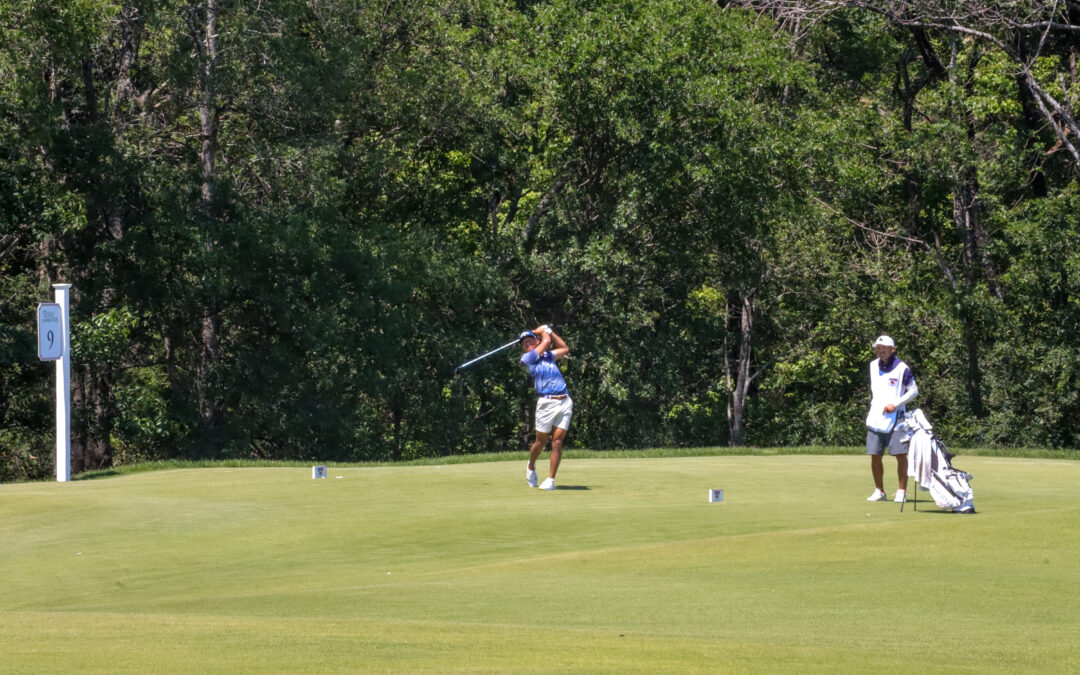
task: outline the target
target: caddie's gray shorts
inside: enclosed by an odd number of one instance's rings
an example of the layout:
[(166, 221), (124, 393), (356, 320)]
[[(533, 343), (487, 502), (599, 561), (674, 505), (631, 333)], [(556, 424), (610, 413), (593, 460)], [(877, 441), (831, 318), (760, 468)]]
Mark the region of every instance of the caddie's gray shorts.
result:
[(902, 455), (907, 454), (908, 450), (907, 445), (900, 442), (901, 433), (899, 429), (895, 427), (892, 431), (883, 433), (868, 429), (866, 444), (866, 454), (873, 455), (880, 455), (884, 453), (885, 448), (888, 448), (890, 455)]

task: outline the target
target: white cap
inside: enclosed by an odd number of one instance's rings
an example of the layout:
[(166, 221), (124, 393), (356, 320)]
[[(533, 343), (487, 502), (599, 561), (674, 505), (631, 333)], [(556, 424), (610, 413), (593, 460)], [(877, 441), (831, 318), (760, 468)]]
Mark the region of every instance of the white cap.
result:
[(881, 345), (891, 347), (895, 347), (895, 343), (893, 339), (887, 335), (882, 335), (877, 338), (873, 344), (874, 347)]

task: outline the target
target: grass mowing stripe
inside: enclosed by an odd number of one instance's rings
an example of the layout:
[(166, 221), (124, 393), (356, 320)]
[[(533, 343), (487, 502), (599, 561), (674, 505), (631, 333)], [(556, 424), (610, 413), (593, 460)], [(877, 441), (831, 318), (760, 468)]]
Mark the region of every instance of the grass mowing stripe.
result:
[[(0, 599), (0, 651), (10, 672), (506, 672), (656, 672), (897, 671), (914, 644), (937, 670), (1069, 672), (1080, 668), (1077, 602), (1070, 590), (1080, 578), (1080, 501), (1076, 489), (1080, 462), (964, 457), (959, 465), (975, 474), (977, 516), (940, 515), (922, 492), (920, 510), (864, 501), (869, 475), (866, 457), (799, 455), (574, 460), (563, 467), (560, 484), (572, 488), (548, 493), (525, 488), (522, 462), (334, 469), (327, 480), (313, 481), (305, 468), (184, 469), (73, 483), (0, 485), (0, 575), (8, 582)], [(707, 504), (706, 489), (725, 487), (725, 503)]]
[[(68, 617), (24, 616), (21, 648), (9, 654), (16, 659), (12, 673), (70, 672), (75, 669), (83, 673), (174, 672), (222, 673), (251, 672), (312, 672), (335, 673), (376, 672), (444, 673), (449, 672), (572, 672), (685, 673), (726, 671), (777, 672), (798, 664), (810, 652), (816, 665), (806, 668), (806, 672), (831, 672), (834, 650), (818, 647), (793, 649), (787, 645), (692, 639), (648, 638), (631, 633), (579, 630), (539, 633), (529, 626), (426, 622), (302, 621), (277, 620), (256, 622), (242, 617), (183, 617), (179, 620), (149, 615), (139, 621), (141, 640), (116, 639), (128, 630), (128, 617), (90, 614)], [(884, 664), (885, 658), (872, 656), (867, 662)], [(66, 665), (56, 669), (58, 659)]]

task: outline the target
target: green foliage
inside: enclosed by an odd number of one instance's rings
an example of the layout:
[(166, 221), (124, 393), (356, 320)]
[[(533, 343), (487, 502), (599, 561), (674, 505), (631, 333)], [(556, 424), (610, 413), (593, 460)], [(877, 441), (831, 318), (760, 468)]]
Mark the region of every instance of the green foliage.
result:
[[(455, 378), (452, 367), (505, 342), (523, 327), (553, 321), (572, 349), (563, 367), (577, 405), (569, 444), (597, 449), (729, 443), (740, 347), (750, 347), (744, 442), (759, 445), (860, 444), (871, 338), (888, 331), (917, 375), (921, 404), (956, 443), (1077, 447), (1077, 373), (1067, 351), (1077, 338), (1076, 170), (1025, 117), (1014, 72), (1003, 55), (931, 30), (925, 47), (948, 55), (946, 78), (930, 71), (908, 33), (863, 13), (835, 11), (795, 37), (762, 16), (713, 3), (674, 0), (519, 3), (485, 0), (370, 5), (339, 2), (0, 3), (0, 427), (6, 440), (3, 480), (47, 476), (50, 420), (51, 369), (33, 362), (32, 310), (55, 281), (71, 282), (78, 466), (179, 458), (388, 461), (521, 450), (529, 441), (530, 392), (513, 355), (501, 355)], [(976, 260), (953, 198), (967, 188), (977, 195), (983, 259)], [(1032, 65), (1047, 83), (1062, 63), (1042, 56)], [(739, 325), (742, 302), (752, 305), (752, 329), (744, 339)], [(217, 57), (212, 59), (205, 34), (215, 17)], [(1045, 185), (1045, 197), (1031, 194), (1035, 177)]]

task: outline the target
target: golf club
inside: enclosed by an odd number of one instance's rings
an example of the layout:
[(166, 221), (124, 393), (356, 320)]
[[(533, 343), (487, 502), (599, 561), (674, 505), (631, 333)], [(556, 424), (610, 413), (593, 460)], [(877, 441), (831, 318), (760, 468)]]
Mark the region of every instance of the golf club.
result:
[(520, 340), (517, 339), (489, 352), (456, 367), (454, 373), (455, 375), (467, 367), (481, 360), (508, 348), (518, 344)]

